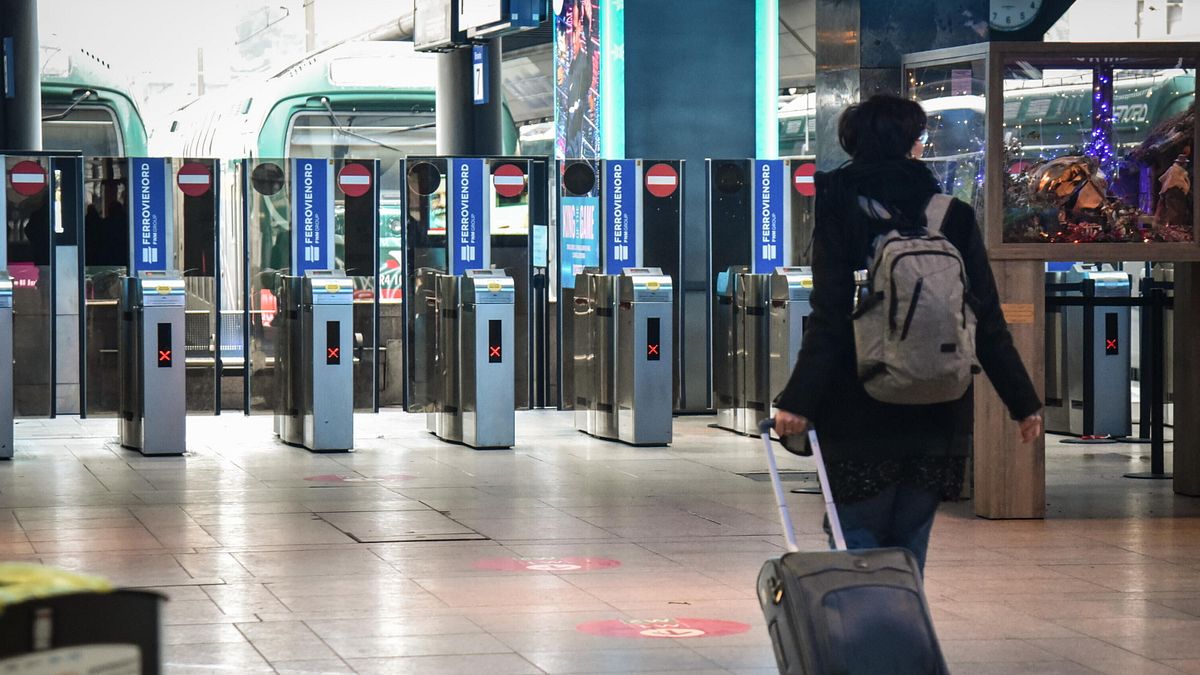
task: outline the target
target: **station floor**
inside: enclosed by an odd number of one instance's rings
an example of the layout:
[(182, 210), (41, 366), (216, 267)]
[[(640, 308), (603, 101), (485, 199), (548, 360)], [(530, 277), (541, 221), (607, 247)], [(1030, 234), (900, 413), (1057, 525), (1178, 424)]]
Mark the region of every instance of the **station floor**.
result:
[[(758, 442), (708, 428), (709, 416), (677, 419), (675, 444), (667, 449), (634, 448), (590, 439), (574, 431), (570, 413), (520, 412), (516, 450), (483, 452), (442, 444), (424, 432), (424, 418), (393, 412), (356, 417), (357, 452), (318, 456), (273, 441), (270, 417), (189, 418), (190, 453), (183, 458), (145, 458), (115, 445), (113, 419), (21, 420), (17, 427), (17, 459), (0, 464), (0, 551), (7, 560), (29, 560), (106, 577), (120, 585), (154, 588), (166, 594), (164, 638), (167, 673), (590, 673), (594, 672), (773, 673), (773, 656), (755, 597), (754, 578), (763, 560), (783, 550), (769, 485), (738, 474), (766, 470)], [(934, 531), (926, 583), (943, 647), (955, 673), (1200, 673), (1200, 500), (1174, 496), (1169, 482), (1121, 479), (1126, 470), (1148, 470), (1148, 445), (1067, 446), (1052, 441), (1048, 450), (1049, 516), (1045, 521), (990, 521), (974, 518), (967, 503), (945, 505)], [(819, 495), (791, 495), (804, 546), (819, 548)], [(784, 469), (812, 469), (807, 460), (784, 456)]]

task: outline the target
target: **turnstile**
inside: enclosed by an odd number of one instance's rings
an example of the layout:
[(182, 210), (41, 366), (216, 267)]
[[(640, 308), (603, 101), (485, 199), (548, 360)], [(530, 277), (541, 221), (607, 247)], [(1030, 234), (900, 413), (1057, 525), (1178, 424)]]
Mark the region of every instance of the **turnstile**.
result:
[(118, 335), (120, 372), (119, 393), (120, 402), (119, 435), (121, 445), (139, 450), (145, 455), (183, 454), (186, 450), (186, 389), (184, 352), (185, 288), (182, 276), (176, 271), (140, 271), (136, 277), (126, 276), (121, 278), (118, 307), (120, 318)]
[[(1102, 306), (1064, 306), (1047, 314), (1046, 403), (1045, 421), (1047, 431), (1080, 436), (1129, 436), (1131, 429), (1130, 344), (1131, 318), (1130, 307)], [(1111, 266), (1078, 263), (1068, 271), (1047, 273), (1047, 284), (1059, 284), (1047, 294), (1070, 297), (1130, 298), (1131, 282), (1128, 274), (1113, 270)]]
[(811, 313), (810, 298), (812, 286), (811, 269), (806, 267), (780, 267), (770, 274), (752, 274), (744, 267), (733, 267), (724, 274), (726, 296), (720, 297), (719, 308), (729, 308), (714, 319), (714, 343), (717, 347), (714, 373), (718, 426), (742, 434), (757, 435), (757, 422), (771, 414), (773, 397), (786, 385), (798, 354), (807, 317)]
[(11, 279), (6, 271), (0, 270), (0, 459), (8, 459), (13, 457), (14, 449), (14, 426), (13, 419), (14, 411), (13, 388), (13, 287)]
[(511, 447), (515, 443), (514, 328), (515, 287), (513, 279), (500, 270), (468, 270), (461, 276), (438, 274), (437, 279), (434, 335), (438, 345), (432, 387), (434, 403), (427, 417), (428, 428), (441, 439), (460, 443), (479, 449)]
[(673, 287), (671, 278), (656, 268), (627, 268), (619, 275), (604, 275), (591, 268), (576, 278), (575, 313), (575, 358), (576, 428), (594, 436), (618, 440), (634, 445), (667, 445), (672, 440), (673, 388)]
[(352, 350), (353, 280), (338, 270), (308, 270), (303, 277), (279, 275), (279, 306), (275, 363), (276, 395), (275, 431), (284, 443), (302, 446), (314, 452), (347, 451), (353, 449), (353, 354)]
[(813, 287), (811, 267), (781, 267), (769, 276), (770, 306), (768, 311), (769, 327), (769, 392), (773, 398), (784, 389), (791, 375), (798, 357), (811, 308), (810, 299)]

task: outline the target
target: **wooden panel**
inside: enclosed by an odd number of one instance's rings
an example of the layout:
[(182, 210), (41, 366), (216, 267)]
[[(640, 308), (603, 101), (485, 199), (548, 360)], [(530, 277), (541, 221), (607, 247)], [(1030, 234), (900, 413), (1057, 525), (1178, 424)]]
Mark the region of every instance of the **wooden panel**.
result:
[[(1018, 437), (1018, 428), (985, 376), (976, 380), (975, 399), (974, 455), (975, 511), (978, 516), (997, 519), (1040, 518), (1045, 517), (1045, 445), (1043, 437), (1031, 444), (1023, 444)], [(1045, 265), (1039, 261), (996, 261), (992, 265), (1002, 303), (1012, 306), (1033, 305), (1032, 321), (1010, 324), (1013, 339), (1040, 396), (1044, 396)], [(1020, 319), (1030, 318), (1027, 312), (1018, 312)]]
[(1174, 489), (1177, 493), (1200, 497), (1200, 416), (1193, 413), (1200, 408), (1200, 343), (1200, 275), (1200, 263), (1181, 263), (1175, 265), (1174, 400), (1175, 411), (1174, 428)]

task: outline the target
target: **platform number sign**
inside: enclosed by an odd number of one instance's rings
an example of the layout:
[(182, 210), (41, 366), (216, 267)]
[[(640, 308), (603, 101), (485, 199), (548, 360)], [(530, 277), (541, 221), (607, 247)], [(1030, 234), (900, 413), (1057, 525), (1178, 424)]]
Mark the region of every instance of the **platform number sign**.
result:
[(473, 45), (472, 50), (473, 66), (472, 70), (473, 82), (473, 104), (478, 105), (486, 105), (489, 101), (489, 91), (488, 54), (486, 45)]
[(783, 160), (754, 160), (753, 200), (754, 208), (752, 220), (754, 236), (754, 257), (753, 274), (769, 274), (776, 268), (785, 264), (784, 259), (785, 248), (784, 243), (784, 198), (787, 181)]

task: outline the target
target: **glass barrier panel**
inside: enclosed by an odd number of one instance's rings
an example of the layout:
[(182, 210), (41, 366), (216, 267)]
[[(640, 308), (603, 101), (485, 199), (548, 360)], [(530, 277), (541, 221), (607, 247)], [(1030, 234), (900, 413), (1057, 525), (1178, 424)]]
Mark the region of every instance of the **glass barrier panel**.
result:
[(118, 329), (119, 325), (118, 303), (120, 291), (120, 278), (128, 273), (129, 258), (128, 163), (125, 157), (84, 157), (84, 282), (83, 319), (85, 326), (86, 397), (84, 410), (88, 416), (109, 416), (117, 414), (119, 399)]
[(53, 290), (54, 275), (52, 214), (55, 200), (50, 187), (50, 156), (5, 156), (7, 224), (7, 269), (13, 283), (13, 390), (14, 414), (18, 416), (50, 416), (54, 410), (54, 375), (53, 350), (55, 309)]

